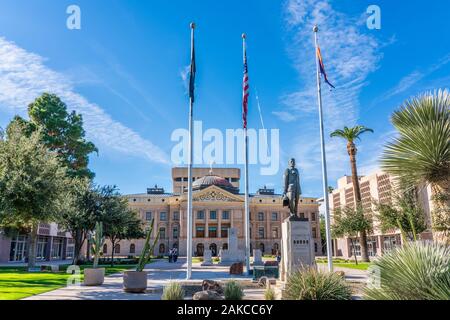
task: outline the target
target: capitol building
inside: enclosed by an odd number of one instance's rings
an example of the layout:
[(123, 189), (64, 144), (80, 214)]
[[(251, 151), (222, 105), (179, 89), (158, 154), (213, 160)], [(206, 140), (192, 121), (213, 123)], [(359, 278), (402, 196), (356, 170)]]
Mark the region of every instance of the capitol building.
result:
[[(237, 228), (239, 250), (245, 248), (244, 207), (245, 196), (240, 192), (240, 169), (232, 168), (193, 168), (193, 246), (192, 251), (194, 256), (202, 256), (205, 249), (211, 249), (214, 257), (222, 249), (227, 249), (228, 233), (229, 228)], [(156, 187), (148, 189), (146, 193), (126, 195), (130, 207), (137, 213), (144, 223), (149, 225), (154, 218), (154, 237), (159, 230), (160, 238), (155, 248), (155, 255), (167, 254), (170, 248), (177, 247), (181, 256), (186, 256), (187, 234), (187, 195), (188, 173), (187, 168), (172, 168), (173, 193), (168, 193), (162, 188)], [(250, 195), (251, 249), (261, 249), (264, 254), (274, 254), (280, 249), (281, 239), (281, 224), (289, 215), (289, 208), (283, 208), (281, 194), (275, 194), (274, 189), (269, 189), (265, 187)], [(320, 252), (321, 244), (319, 221), (319, 204), (316, 198), (309, 198), (301, 197), (298, 210), (300, 217), (310, 219), (316, 253)], [(103, 253), (108, 256), (114, 250), (116, 256), (134, 256), (140, 253), (144, 243), (143, 238), (134, 240), (123, 240), (113, 249), (109, 241), (104, 244)]]

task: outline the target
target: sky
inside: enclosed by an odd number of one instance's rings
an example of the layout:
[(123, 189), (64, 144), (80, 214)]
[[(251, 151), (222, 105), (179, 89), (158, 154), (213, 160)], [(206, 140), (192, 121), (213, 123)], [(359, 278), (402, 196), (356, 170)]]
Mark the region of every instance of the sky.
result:
[[(266, 129), (278, 129), (280, 137), (280, 161), (278, 173), (261, 175), (261, 164), (251, 165), (249, 175), (251, 193), (265, 185), (281, 194), (282, 174), (290, 157), (296, 158), (301, 176), (302, 191), (305, 196), (322, 197), (319, 123), (317, 103), (313, 25), (319, 24), (319, 40), (329, 80), (337, 87), (334, 91), (323, 85), (323, 101), (329, 185), (335, 186), (338, 178), (351, 172), (345, 142), (328, 137), (336, 129), (359, 124), (375, 129), (373, 134), (366, 133), (358, 143), (358, 164), (361, 175), (376, 171), (383, 145), (396, 134), (389, 120), (391, 115), (406, 99), (430, 90), (450, 87), (450, 42), (448, 36), (450, 29), (450, 4), (447, 0), (425, 1), (352, 0), (218, 1), (162, 1), (114, 0), (110, 1), (64, 0), (9, 1), (0, 0), (0, 127), (4, 128), (16, 114), (26, 117), (27, 105), (44, 92), (56, 93), (72, 109), (82, 114), (87, 137), (97, 145), (100, 153), (90, 156), (90, 167), (96, 174), (95, 182), (102, 185), (117, 185), (123, 194), (146, 192), (146, 188), (156, 184), (171, 192), (172, 150), (177, 143), (170, 139), (174, 131), (188, 126), (188, 97), (186, 77), (190, 59), (190, 21), (196, 21), (196, 55), (197, 63), (195, 121), (202, 121), (203, 129), (238, 129), (242, 127), (242, 32), (246, 33), (249, 70), (250, 94), (248, 119), (250, 128), (262, 129), (261, 117)], [(75, 4), (81, 9), (81, 30), (67, 29), (67, 8)], [(366, 22), (370, 15), (366, 9), (371, 5), (378, 5), (381, 10), (381, 29), (368, 29)]]

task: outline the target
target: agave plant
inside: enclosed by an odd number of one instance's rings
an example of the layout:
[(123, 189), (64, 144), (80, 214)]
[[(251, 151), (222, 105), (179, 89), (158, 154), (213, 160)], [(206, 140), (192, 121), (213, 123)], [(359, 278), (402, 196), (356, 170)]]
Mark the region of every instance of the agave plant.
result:
[(91, 245), (91, 249), (94, 256), (93, 267), (95, 270), (98, 266), (99, 258), (101, 254), (105, 238), (103, 234), (103, 224), (100, 222), (96, 222), (95, 229), (95, 231), (93, 235), (89, 241)]
[(145, 242), (144, 247), (141, 253), (139, 261), (136, 268), (136, 271), (141, 272), (144, 270), (146, 264), (148, 264), (151, 259), (155, 247), (159, 239), (159, 230), (152, 244), (150, 244), (151, 240), (151, 236), (154, 226), (154, 220), (153, 218), (150, 227), (147, 231), (146, 239)]
[(431, 185), (436, 209), (433, 214), (433, 230), (448, 232), (450, 228), (450, 109), (450, 94), (448, 90), (440, 90), (433, 93), (428, 93), (406, 101), (401, 108), (392, 115), (392, 122), (399, 134), (395, 139), (386, 146), (381, 161), (381, 166), (383, 170), (399, 178), (400, 181), (410, 187), (425, 185)]
[(163, 293), (161, 299), (164, 300), (184, 300), (185, 292), (179, 282), (171, 282), (164, 288)]
[(236, 281), (230, 281), (225, 284), (224, 292), (225, 300), (240, 300), (244, 297), (244, 293), (242, 288), (238, 282)]
[(414, 242), (392, 250), (376, 260), (371, 268), (373, 272), (370, 286), (365, 289), (364, 294), (365, 299), (374, 300), (450, 300), (450, 247), (443, 244), (427, 242)]

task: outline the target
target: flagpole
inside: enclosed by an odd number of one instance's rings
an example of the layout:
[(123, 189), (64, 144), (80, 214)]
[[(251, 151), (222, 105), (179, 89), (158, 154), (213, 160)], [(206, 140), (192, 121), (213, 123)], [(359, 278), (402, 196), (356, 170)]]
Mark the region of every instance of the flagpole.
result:
[(317, 24), (313, 29), (315, 38), (316, 58), (317, 85), (319, 113), (320, 127), (321, 149), (322, 167), (323, 189), (325, 209), (325, 221), (326, 237), (327, 249), (328, 271), (333, 272), (332, 251), (330, 223), (329, 204), (328, 189), (327, 166), (326, 160), (325, 145), (324, 133), (323, 112), (322, 104), (321, 85), (321, 81), (319, 67), (319, 59), (317, 54), (318, 46), (318, 41), (317, 34), (319, 30)]
[[(190, 97), (189, 120), (189, 133), (188, 172), (188, 189), (187, 212), (187, 269), (186, 276), (187, 280), (190, 280), (192, 276), (192, 234), (193, 230), (192, 223), (193, 216), (192, 201), (192, 185), (193, 181), (192, 177), (193, 155), (193, 111), (194, 99), (192, 95)], [(195, 24), (191, 22), (190, 26), (191, 30), (191, 64), (194, 58), (194, 34)]]
[[(250, 240), (249, 227), (250, 229), (249, 222), (250, 218), (249, 209), (249, 192), (248, 169), (248, 143), (247, 124), (244, 129), (245, 139), (245, 169), (244, 173), (245, 177), (245, 245), (246, 265), (247, 275), (250, 275), (251, 271), (250, 270)], [(243, 54), (244, 66), (246, 63), (246, 35), (242, 33), (243, 45)]]

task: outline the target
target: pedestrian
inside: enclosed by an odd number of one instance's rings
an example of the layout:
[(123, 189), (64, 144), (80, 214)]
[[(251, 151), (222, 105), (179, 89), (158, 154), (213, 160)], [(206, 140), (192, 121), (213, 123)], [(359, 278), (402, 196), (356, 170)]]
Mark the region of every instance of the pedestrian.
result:
[(173, 259), (176, 264), (178, 257), (178, 252), (177, 248), (173, 248)]
[(169, 251), (169, 263), (172, 263), (173, 259), (173, 252), (171, 248)]

